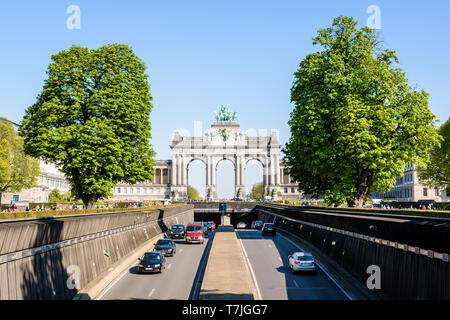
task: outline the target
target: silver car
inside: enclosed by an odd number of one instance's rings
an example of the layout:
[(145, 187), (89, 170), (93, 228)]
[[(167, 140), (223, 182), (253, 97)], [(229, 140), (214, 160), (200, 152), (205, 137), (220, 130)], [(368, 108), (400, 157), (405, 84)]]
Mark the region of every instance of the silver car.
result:
[(293, 273), (300, 271), (309, 271), (315, 273), (316, 273), (317, 269), (317, 267), (316, 262), (311, 253), (306, 252), (294, 252), (293, 254), (288, 256), (289, 260), (289, 267)]
[(237, 229), (243, 229), (247, 228), (247, 226), (245, 222), (239, 222), (237, 225)]

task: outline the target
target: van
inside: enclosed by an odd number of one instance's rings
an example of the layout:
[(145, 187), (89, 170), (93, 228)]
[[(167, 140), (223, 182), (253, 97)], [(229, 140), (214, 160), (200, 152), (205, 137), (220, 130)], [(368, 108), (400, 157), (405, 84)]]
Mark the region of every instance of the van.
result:
[(186, 233), (185, 239), (186, 243), (191, 243), (195, 242), (204, 244), (204, 240), (205, 236), (204, 230), (204, 226), (202, 222), (195, 222), (187, 224), (186, 229)]

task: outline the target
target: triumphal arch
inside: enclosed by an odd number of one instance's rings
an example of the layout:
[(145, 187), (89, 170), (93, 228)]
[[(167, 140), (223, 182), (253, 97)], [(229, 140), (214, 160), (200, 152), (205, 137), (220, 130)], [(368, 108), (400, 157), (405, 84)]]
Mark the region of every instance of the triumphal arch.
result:
[(170, 192), (173, 198), (187, 194), (188, 176), (188, 165), (195, 160), (201, 160), (206, 166), (206, 182), (205, 199), (216, 199), (216, 171), (218, 163), (223, 160), (228, 160), (233, 163), (235, 170), (235, 197), (240, 198), (245, 197), (245, 173), (246, 163), (251, 160), (258, 160), (263, 166), (263, 179), (266, 195), (276, 198), (282, 182), (284, 166), (280, 165), (280, 146), (278, 136), (278, 132), (274, 131), (268, 136), (250, 137), (242, 131), (236, 119), (236, 113), (222, 107), (208, 131), (201, 137), (183, 137), (176, 131), (170, 146), (172, 150), (171, 172), (170, 179)]

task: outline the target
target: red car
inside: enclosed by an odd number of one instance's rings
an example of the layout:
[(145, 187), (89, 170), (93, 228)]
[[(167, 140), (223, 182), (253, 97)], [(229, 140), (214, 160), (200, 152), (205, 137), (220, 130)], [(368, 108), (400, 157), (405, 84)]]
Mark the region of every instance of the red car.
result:
[(208, 226), (211, 231), (214, 231), (216, 229), (216, 225), (214, 221), (208, 221)]
[(194, 223), (189, 223), (186, 227), (186, 235), (185, 239), (186, 243), (196, 242), (200, 243), (204, 243), (205, 234), (204, 231), (204, 227), (202, 222), (192, 222)]

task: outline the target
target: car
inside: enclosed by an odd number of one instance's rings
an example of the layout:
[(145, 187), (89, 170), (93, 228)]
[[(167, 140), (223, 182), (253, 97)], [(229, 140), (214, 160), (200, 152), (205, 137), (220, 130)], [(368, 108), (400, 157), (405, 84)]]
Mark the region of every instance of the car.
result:
[(204, 233), (206, 235), (208, 235), (209, 231), (209, 226), (208, 222), (201, 222), (203, 223)]
[(210, 231), (214, 231), (216, 229), (216, 225), (214, 221), (208, 221), (208, 227)]
[(293, 254), (288, 256), (289, 262), (289, 267), (293, 273), (300, 271), (307, 271), (311, 272), (315, 274), (317, 271), (317, 265), (315, 260), (311, 253), (305, 252), (294, 252)]
[(264, 224), (261, 230), (262, 234), (262, 235), (271, 234), (275, 236), (276, 234), (276, 228), (274, 224), (272, 223), (264, 223)]
[(237, 229), (243, 229), (247, 228), (247, 226), (245, 222), (239, 222), (237, 225)]
[(138, 273), (145, 273), (147, 272), (152, 273), (159, 272), (157, 273), (162, 273), (165, 268), (165, 264), (166, 260), (164, 256), (161, 252), (157, 251), (150, 251), (145, 253), (142, 257), (138, 259), (139, 262), (137, 268)]
[(189, 223), (186, 227), (186, 235), (185, 239), (186, 243), (198, 242), (203, 244), (205, 236), (203, 223), (199, 222), (192, 222), (194, 223)]
[(264, 223), (262, 222), (264, 221), (258, 220), (257, 221), (253, 221), (251, 225), (251, 228), (254, 229), (260, 229), (262, 228)]
[(161, 252), (163, 255), (168, 256), (173, 256), (176, 252), (176, 245), (174, 241), (172, 239), (168, 238), (162, 238), (164, 239), (160, 239), (153, 245), (155, 245), (154, 250), (155, 251)]
[(185, 226), (182, 224), (173, 224), (170, 231), (170, 238), (174, 239), (175, 238), (179, 238), (184, 239), (185, 237)]

